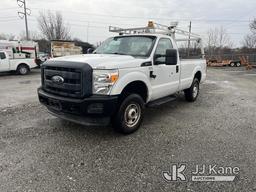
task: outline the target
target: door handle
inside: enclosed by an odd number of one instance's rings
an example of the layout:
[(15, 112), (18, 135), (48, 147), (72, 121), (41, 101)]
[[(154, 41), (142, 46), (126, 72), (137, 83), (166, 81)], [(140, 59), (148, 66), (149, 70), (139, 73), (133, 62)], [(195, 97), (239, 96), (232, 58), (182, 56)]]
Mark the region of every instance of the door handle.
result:
[(153, 72), (154, 71), (150, 71), (150, 78), (154, 78), (155, 80), (156, 76)]
[(179, 66), (176, 65), (176, 73), (180, 72), (179, 71)]

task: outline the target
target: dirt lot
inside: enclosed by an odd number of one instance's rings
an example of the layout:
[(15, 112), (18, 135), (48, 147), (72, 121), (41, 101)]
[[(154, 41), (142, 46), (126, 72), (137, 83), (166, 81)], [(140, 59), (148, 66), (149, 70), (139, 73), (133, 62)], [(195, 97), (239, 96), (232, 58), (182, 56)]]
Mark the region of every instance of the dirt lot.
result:
[[(0, 191), (108, 191), (145, 191), (149, 192), (168, 191), (256, 191), (256, 109), (256, 70), (248, 72), (240, 68), (222, 68), (217, 69), (211, 68), (208, 72), (208, 79), (201, 87), (200, 98), (194, 103), (187, 103), (181, 94), (177, 101), (155, 108), (148, 109), (144, 122), (140, 130), (134, 134), (128, 136), (124, 136), (114, 133), (110, 127), (85, 127), (60, 120), (48, 114), (45, 108), (38, 103), (36, 95), (36, 89), (40, 84), (40, 75), (38, 70), (28, 76), (0, 75)], [(234, 182), (173, 182), (167, 183), (162, 176), (162, 171), (169, 171), (171, 163), (184, 163), (188, 165), (187, 172), (191, 171), (190, 167), (197, 164), (207, 164), (223, 166), (236, 166), (240, 167), (240, 172)]]

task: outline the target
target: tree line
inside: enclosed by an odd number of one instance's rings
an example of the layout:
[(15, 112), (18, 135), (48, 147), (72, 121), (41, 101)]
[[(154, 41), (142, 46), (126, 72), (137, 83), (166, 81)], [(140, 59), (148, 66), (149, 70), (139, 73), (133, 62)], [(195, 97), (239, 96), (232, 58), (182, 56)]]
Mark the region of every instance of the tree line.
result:
[[(66, 24), (61, 13), (57, 12), (48, 11), (46, 12), (40, 12), (37, 18), (39, 33), (33, 31), (29, 31), (30, 39), (37, 41), (39, 43), (40, 51), (46, 52), (50, 52), (50, 40), (70, 40), (74, 41), (79, 45), (89, 48), (93, 46), (87, 42), (84, 42), (78, 39), (79, 38), (72, 37), (69, 25)], [(233, 49), (234, 45), (226, 29), (222, 26), (216, 28), (212, 28), (208, 30), (206, 39), (205, 40), (205, 50), (208, 57), (212, 57), (217, 55), (220, 56), (225, 53), (229, 52)], [(250, 29), (250, 33), (246, 35), (242, 41), (242, 47), (236, 50), (243, 52), (255, 52), (256, 46), (256, 18), (249, 25)], [(14, 40), (16, 35), (10, 34), (0, 34), (0, 40), (6, 39), (7, 40)], [(191, 47), (189, 51), (195, 53), (199, 51), (199, 47), (195, 42)], [(23, 31), (19, 35), (21, 41), (26, 39), (25, 31)], [(187, 44), (181, 44), (180, 49), (187, 50)]]
[[(31, 40), (38, 42), (39, 46), (39, 51), (47, 53), (51, 53), (50, 46), (51, 48), (50, 42), (53, 40), (63, 40), (74, 41), (77, 46), (81, 46), (83, 50), (83, 53), (86, 53), (87, 49), (93, 47), (93, 45), (87, 42), (84, 42), (78, 38), (74, 37), (71, 36), (70, 29), (69, 25), (65, 23), (63, 16), (60, 12), (56, 11), (58, 12), (46, 11), (48, 12), (40, 12), (38, 17), (37, 18), (38, 28), (40, 32), (40, 33), (33, 31), (29, 31), (29, 36)], [(15, 40), (16, 36), (12, 34), (0, 34), (0, 40)], [(25, 31), (22, 31), (19, 35), (19, 40), (26, 40), (26, 35)]]

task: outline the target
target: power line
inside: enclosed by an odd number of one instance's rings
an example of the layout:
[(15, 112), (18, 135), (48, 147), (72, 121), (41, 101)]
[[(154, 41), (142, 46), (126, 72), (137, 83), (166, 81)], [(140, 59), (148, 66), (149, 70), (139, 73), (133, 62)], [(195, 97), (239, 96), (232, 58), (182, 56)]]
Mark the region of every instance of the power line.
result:
[[(100, 26), (92, 25), (88, 25), (88, 22), (87, 25), (77, 24), (70, 24), (70, 23), (67, 25), (74, 26), (84, 27), (95, 28), (104, 28), (108, 30), (108, 26)], [(29, 21), (36, 22), (38, 21), (32, 19)]]
[[(76, 20), (72, 20), (73, 22), (71, 23), (68, 23), (68, 25), (73, 26), (80, 27), (85, 28), (83, 27), (95, 28), (106, 29), (107, 31), (110, 24), (106, 23), (102, 23), (102, 24), (106, 24), (101, 26), (97, 25), (88, 25), (88, 21), (90, 23), (99, 23), (99, 24), (102, 22), (96, 22), (87, 20), (81, 21), (81, 20), (79, 21), (78, 19), (77, 22), (83, 22), (87, 24), (83, 24), (73, 23), (74, 22), (76, 22)], [(227, 34), (232, 35), (242, 35), (245, 33), (233, 32), (227, 32)], [(33, 20), (31, 17), (30, 21), (33, 22), (37, 22), (37, 20), (33, 18)], [(200, 32), (200, 34), (205, 35), (209, 34), (205, 32)], [(121, 24), (115, 24), (118, 25), (123, 25)], [(197, 29), (199, 29), (198, 27)]]
[(8, 8), (1, 8), (0, 11), (7, 11), (17, 9), (16, 7), (12, 7)]
[(1, 16), (0, 15), (0, 19), (8, 19), (17, 18), (17, 16), (3, 16), (5, 17)]
[(26, 7), (26, 0), (17, 0), (17, 4), (22, 8), (23, 6), (24, 10), (25, 11), (21, 12), (19, 10), (18, 14), (21, 19), (25, 18), (25, 22), (26, 34), (26, 39), (29, 40), (29, 36), (28, 25), (27, 16), (31, 14), (31, 10)]
[(19, 20), (15, 19), (9, 19), (11, 20), (6, 19), (8, 20), (0, 20), (0, 22), (4, 22), (2, 23), (7, 22), (17, 22)]
[[(68, 11), (70, 13), (72, 13), (84, 15), (91, 15), (103, 17), (109, 17), (116, 18), (129, 19), (152, 20), (164, 20), (171, 21), (175, 20), (182, 21), (186, 21), (203, 22), (213, 22), (230, 23), (234, 23), (232, 22), (239, 23), (250, 22), (248, 18), (248, 20), (244, 19), (243, 20), (231, 19), (196, 19), (191, 18), (187, 19), (175, 18), (171, 18), (153, 17), (146, 17), (126, 16), (116, 15), (106, 14), (102, 14), (86, 12), (81, 12), (77, 11), (65, 10)], [(66, 11), (63, 9), (49, 9), (52, 11)], [(35, 7), (32, 9), (43, 10), (40, 8), (35, 8)]]

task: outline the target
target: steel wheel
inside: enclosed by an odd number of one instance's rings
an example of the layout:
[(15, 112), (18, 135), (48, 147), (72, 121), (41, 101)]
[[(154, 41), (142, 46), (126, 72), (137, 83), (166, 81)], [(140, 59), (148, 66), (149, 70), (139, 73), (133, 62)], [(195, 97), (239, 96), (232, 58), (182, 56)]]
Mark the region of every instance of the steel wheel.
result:
[(185, 90), (184, 91), (186, 100), (190, 102), (194, 102), (197, 98), (199, 94), (199, 81), (196, 77), (193, 81), (193, 82), (190, 88), (189, 88)]
[(136, 103), (131, 103), (133, 104), (128, 105), (126, 109), (125, 108), (124, 118), (126, 126), (131, 128), (135, 126), (139, 121), (141, 116), (141, 109), (140, 105)]
[(26, 67), (22, 67), (20, 70), (20, 74), (24, 75), (25, 74), (26, 74), (28, 70), (27, 69)]
[(22, 64), (22, 65), (19, 66), (17, 70), (17, 73), (21, 75), (25, 75), (29, 73), (29, 69), (28, 66)]
[(193, 98), (196, 98), (198, 94), (199, 87), (198, 83), (195, 83), (193, 89)]
[(116, 131), (125, 134), (130, 134), (138, 130), (143, 120), (143, 117), (145, 105), (144, 101), (140, 95), (136, 94), (128, 94), (122, 101), (118, 110), (114, 116), (112, 118), (113, 127), (114, 127)]

